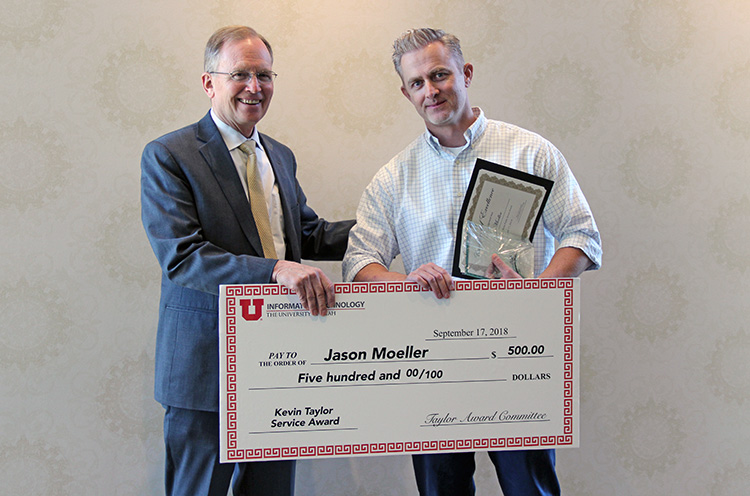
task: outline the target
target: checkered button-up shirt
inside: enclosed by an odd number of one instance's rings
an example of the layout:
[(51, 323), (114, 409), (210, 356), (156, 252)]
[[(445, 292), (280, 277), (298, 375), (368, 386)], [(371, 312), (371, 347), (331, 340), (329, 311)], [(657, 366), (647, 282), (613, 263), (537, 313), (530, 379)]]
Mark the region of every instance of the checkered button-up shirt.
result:
[(357, 223), (350, 233), (348, 249), (343, 264), (343, 279), (350, 282), (362, 268), (371, 263), (378, 263), (388, 268), (395, 257), (401, 254), (406, 272), (410, 272), (431, 261), (451, 272), (458, 217), (476, 160), (480, 158), (552, 180), (554, 184), (534, 239), (534, 272), (537, 277), (548, 265), (555, 251), (555, 240), (559, 247), (575, 247), (580, 249), (594, 262), (593, 269), (600, 266), (602, 253), (600, 236), (587, 201), (562, 154), (548, 141), (536, 134), (507, 123), (486, 119), (481, 109), (475, 108), (476, 121), (465, 133), (467, 144), (456, 156), (441, 146), (436, 138), (427, 131), (379, 170), (364, 192), (357, 211)]

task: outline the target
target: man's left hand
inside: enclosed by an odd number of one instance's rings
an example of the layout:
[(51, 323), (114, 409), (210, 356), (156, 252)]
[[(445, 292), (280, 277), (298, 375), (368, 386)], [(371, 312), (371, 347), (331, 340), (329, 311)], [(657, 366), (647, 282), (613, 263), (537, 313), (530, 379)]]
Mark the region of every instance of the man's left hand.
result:
[(491, 259), (491, 263), (488, 267), (485, 275), (487, 278), (494, 279), (500, 278), (505, 279), (520, 279), (523, 277), (520, 275), (504, 262), (498, 254), (493, 253)]

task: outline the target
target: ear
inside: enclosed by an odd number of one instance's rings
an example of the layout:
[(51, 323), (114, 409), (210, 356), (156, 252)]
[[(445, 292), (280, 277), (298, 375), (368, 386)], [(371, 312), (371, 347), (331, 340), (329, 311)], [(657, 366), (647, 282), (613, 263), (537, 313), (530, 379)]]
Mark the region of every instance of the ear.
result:
[(467, 88), (470, 86), (473, 75), (473, 65), (470, 63), (466, 63), (463, 68), (463, 73), (465, 81), (465, 85)]
[(400, 89), (401, 89), (402, 94), (408, 99), (411, 101), (410, 96), (408, 92), (404, 86), (402, 85)]
[(205, 92), (209, 98), (213, 98), (215, 93), (215, 92), (211, 75), (208, 73), (203, 73), (202, 78), (202, 85)]

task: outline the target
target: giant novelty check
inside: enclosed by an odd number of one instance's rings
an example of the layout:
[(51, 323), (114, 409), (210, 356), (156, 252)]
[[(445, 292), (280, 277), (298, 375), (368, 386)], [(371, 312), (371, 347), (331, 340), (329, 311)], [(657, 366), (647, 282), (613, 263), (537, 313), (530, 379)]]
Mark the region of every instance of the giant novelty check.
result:
[(579, 440), (578, 368), (579, 350), (579, 279), (457, 280), (450, 299), (440, 299), (409, 282), (336, 284), (336, 303), (326, 317), (314, 317), (302, 308), (296, 295), (279, 285), (222, 285), (220, 300), (220, 404), (222, 461), (254, 461), (317, 457), (435, 453), (462, 451), (577, 447)]

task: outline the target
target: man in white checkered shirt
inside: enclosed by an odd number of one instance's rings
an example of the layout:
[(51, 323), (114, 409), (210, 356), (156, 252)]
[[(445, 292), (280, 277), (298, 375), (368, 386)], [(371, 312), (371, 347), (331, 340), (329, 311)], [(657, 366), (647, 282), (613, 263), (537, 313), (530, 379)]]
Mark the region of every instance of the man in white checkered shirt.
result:
[[(402, 82), (401, 90), (424, 120), (427, 130), (378, 172), (363, 194), (357, 213), (357, 223), (351, 232), (343, 267), (344, 279), (358, 281), (409, 280), (431, 289), (438, 298), (448, 298), (453, 287), (450, 274), (459, 212), (477, 157), (555, 181), (534, 240), (534, 275), (541, 278), (576, 277), (586, 270), (600, 268), (602, 251), (600, 236), (590, 209), (562, 154), (544, 138), (513, 125), (486, 119), (481, 109), (470, 106), (467, 93), (473, 74), (473, 65), (464, 62), (458, 38), (440, 30), (419, 29), (406, 32), (394, 42), (393, 62)], [(505, 496), (551, 495), (560, 493), (555, 467), (555, 450), (489, 451)], [(453, 496), (474, 495), (474, 452), (432, 455), (414, 455), (413, 462), (419, 491), (422, 496)], [(494, 254), (490, 271), (506, 278), (521, 277)], [(390, 271), (391, 261), (401, 254), (406, 274)]]

